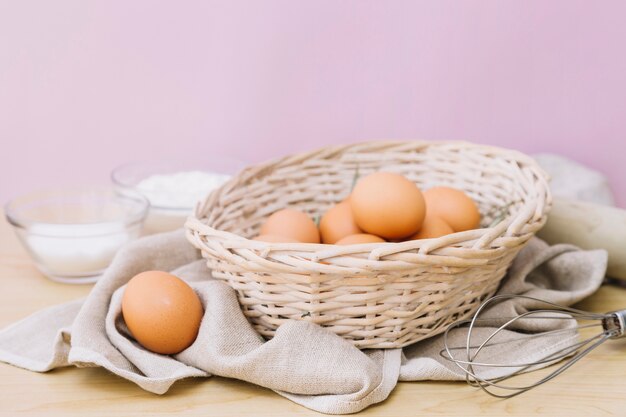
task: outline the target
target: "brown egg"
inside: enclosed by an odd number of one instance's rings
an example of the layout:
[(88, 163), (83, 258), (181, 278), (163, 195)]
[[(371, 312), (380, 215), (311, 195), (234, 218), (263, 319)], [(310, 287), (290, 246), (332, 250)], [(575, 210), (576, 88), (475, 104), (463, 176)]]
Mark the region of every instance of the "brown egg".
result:
[(269, 235), (282, 236), (286, 238), (291, 238), (304, 243), (320, 243), (320, 237), (318, 229), (316, 225), (307, 214), (297, 210), (291, 209), (282, 209), (270, 215), (260, 229), (260, 235)]
[(441, 237), (455, 232), (453, 230), (442, 218), (432, 215), (428, 213), (425, 218), (421, 228), (420, 228), (419, 232), (412, 236), (409, 240), (427, 239)]
[(349, 202), (342, 202), (330, 208), (321, 219), (319, 226), (322, 243), (333, 244), (346, 236), (361, 233), (363, 232), (356, 224), (354, 220)]
[(266, 235), (259, 235), (253, 238), (253, 240), (266, 242), (273, 243), (301, 243), (301, 242), (293, 238), (281, 236), (265, 234)]
[(396, 239), (410, 236), (417, 232), (421, 226), (424, 219), (426, 210), (424, 199), (420, 190), (415, 184), (403, 176), (395, 173), (379, 172), (366, 176), (358, 182), (351, 195), (350, 202), (356, 223), (363, 231), (388, 239)]
[(359, 234), (355, 234), (347, 236), (343, 238), (336, 242), (337, 245), (364, 244), (362, 243), (378, 243), (385, 242), (385, 240), (377, 236), (370, 234), (361, 233)]
[(460, 190), (448, 187), (434, 187), (424, 191), (424, 198), (426, 202), (426, 206), (429, 213), (438, 216), (451, 226), (454, 231), (457, 232), (479, 228), (480, 222), (480, 214), (477, 206), (472, 199)]
[(197, 337), (203, 314), (203, 308), (199, 298), (192, 288), (182, 280), (175, 276), (165, 272), (157, 271), (147, 271), (134, 276), (127, 285), (122, 300), (122, 312), (124, 320), (133, 337), (148, 350), (162, 354), (175, 354), (189, 347)]

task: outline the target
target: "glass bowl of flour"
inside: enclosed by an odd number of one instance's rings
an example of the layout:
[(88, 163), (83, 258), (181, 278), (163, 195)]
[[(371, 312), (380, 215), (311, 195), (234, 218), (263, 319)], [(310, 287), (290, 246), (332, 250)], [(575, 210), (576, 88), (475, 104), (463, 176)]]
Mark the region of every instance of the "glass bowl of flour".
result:
[(128, 190), (139, 193), (145, 196), (150, 204), (148, 215), (144, 223), (144, 234), (151, 234), (174, 230), (183, 226), (186, 219), (193, 211), (197, 202), (227, 181), (233, 175), (245, 166), (242, 162), (226, 158), (214, 158), (207, 165), (191, 164), (186, 162), (164, 161), (138, 162), (125, 164), (113, 170), (111, 174), (111, 179), (114, 185), (121, 191)]

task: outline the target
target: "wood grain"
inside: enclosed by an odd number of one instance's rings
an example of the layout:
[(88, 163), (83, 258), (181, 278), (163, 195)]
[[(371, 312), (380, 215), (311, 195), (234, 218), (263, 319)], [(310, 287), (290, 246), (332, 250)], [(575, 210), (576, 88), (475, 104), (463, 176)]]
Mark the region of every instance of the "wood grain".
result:
[[(179, 382), (167, 394), (159, 396), (145, 392), (135, 385), (98, 368), (64, 368), (41, 375), (0, 363), (0, 416), (108, 416), (112, 415), (137, 416), (173, 414), (181, 416), (303, 416), (320, 414), (295, 404), (266, 389), (243, 382), (215, 377), (204, 379), (191, 379)], [(584, 416), (624, 415), (626, 411), (626, 340), (616, 340), (602, 346), (554, 381), (524, 395), (508, 400), (497, 400), (462, 383), (428, 382), (400, 383), (387, 400), (360, 413), (369, 416), (403, 416), (420, 415), (455, 416), (553, 416), (557, 415)], [(46, 279), (35, 269), (3, 218), (0, 222), (0, 328), (44, 307), (86, 296), (92, 286), (74, 286), (54, 283)], [(606, 286), (578, 306), (593, 311), (607, 311), (626, 307), (626, 290)]]

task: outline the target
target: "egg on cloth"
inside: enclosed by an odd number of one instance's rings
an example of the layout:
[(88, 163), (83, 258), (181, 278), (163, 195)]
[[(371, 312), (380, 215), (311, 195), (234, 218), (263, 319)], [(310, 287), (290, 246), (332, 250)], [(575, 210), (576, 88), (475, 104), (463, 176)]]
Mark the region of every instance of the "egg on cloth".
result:
[(321, 218), (319, 226), (322, 243), (333, 244), (345, 237), (350, 235), (362, 233), (362, 231), (357, 225), (354, 219), (350, 202), (346, 200), (330, 208)]
[(320, 235), (317, 226), (313, 221), (306, 213), (293, 209), (282, 209), (270, 215), (260, 229), (259, 235), (271, 235), (294, 239), (297, 241), (305, 243), (320, 243)]
[(130, 332), (137, 342), (147, 349), (156, 353), (165, 354), (173, 354), (178, 353), (190, 346), (196, 340), (203, 314), (203, 309), (200, 299), (191, 287), (181, 279), (169, 273), (160, 271), (147, 271), (136, 275), (128, 283), (124, 291), (122, 302), (122, 314), (125, 322)]
[(379, 236), (386, 239), (398, 239), (405, 238), (414, 234), (421, 228), (426, 212), (426, 205), (420, 189), (412, 182), (405, 177), (399, 174), (384, 172), (377, 172), (361, 179), (356, 185), (350, 197), (350, 203), (356, 224), (365, 232)]
[(479, 228), (480, 224), (480, 213), (476, 204), (467, 194), (460, 190), (449, 187), (439, 186), (428, 189), (423, 193), (428, 213), (435, 215), (439, 217), (452, 227), (455, 232), (459, 232)]

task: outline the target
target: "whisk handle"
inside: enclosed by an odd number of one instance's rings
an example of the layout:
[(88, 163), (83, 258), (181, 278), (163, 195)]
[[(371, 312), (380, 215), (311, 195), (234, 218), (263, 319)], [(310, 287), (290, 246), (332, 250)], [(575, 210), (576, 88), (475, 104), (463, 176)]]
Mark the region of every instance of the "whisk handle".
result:
[(611, 338), (618, 338), (626, 336), (626, 309), (608, 313), (602, 321), (602, 324), (605, 331), (609, 333)]

